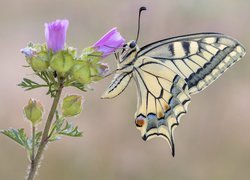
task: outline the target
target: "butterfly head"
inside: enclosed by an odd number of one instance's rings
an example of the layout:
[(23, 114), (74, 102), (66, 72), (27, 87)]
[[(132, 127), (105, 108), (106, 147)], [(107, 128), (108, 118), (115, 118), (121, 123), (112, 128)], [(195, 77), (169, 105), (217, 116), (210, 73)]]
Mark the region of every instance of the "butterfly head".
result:
[(125, 63), (126, 61), (126, 64), (130, 63), (134, 58), (136, 54), (139, 50), (139, 45), (138, 47), (137, 43), (133, 40), (129, 41), (128, 43), (124, 44), (123, 48), (120, 55), (119, 62), (121, 63)]
[(120, 68), (124, 66), (129, 65), (133, 62), (136, 57), (137, 52), (140, 50), (139, 46), (137, 44), (139, 38), (140, 30), (140, 22), (141, 12), (146, 10), (146, 7), (140, 7), (139, 12), (138, 20), (138, 24), (136, 40), (132, 40), (125, 44), (124, 45), (122, 50), (120, 54), (119, 53), (115, 54), (117, 59), (119, 60), (118, 65), (118, 69), (120, 66)]
[(134, 40), (130, 41), (128, 44), (127, 42), (127, 46), (131, 49), (136, 49), (137, 45), (135, 41)]

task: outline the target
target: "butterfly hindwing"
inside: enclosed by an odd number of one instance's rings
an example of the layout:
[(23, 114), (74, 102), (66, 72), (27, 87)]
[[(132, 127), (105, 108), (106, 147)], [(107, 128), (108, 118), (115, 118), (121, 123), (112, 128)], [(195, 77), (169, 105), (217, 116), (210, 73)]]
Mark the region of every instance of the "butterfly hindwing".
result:
[(133, 76), (135, 80), (137, 86), (138, 98), (137, 107), (137, 111), (135, 115), (136, 120), (135, 121), (136, 125), (141, 132), (142, 138), (146, 140), (156, 137), (162, 137), (168, 141), (172, 149), (174, 155), (174, 150), (173, 133), (174, 127), (179, 124), (180, 116), (187, 112), (187, 106), (190, 100), (187, 83), (177, 74), (165, 65), (157, 60), (147, 57), (142, 57), (136, 60), (134, 67)]
[(190, 94), (194, 94), (199, 92), (204, 89), (213, 82), (224, 72), (231, 66), (240, 59), (245, 54), (245, 50), (243, 46), (237, 41), (227, 36), (217, 33), (202, 33), (198, 34), (194, 34), (176, 37), (159, 41), (148, 45), (141, 48), (141, 49), (138, 53), (138, 57), (144, 56), (148, 56), (153, 58), (159, 60), (182, 77), (186, 81), (189, 88)]

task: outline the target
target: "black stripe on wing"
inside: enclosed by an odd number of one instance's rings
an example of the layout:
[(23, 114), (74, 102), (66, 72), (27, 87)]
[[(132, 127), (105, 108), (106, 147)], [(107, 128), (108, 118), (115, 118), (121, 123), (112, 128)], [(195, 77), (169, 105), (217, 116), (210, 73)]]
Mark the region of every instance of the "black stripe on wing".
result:
[(217, 78), (231, 66), (243, 57), (245, 53), (244, 47), (236, 40), (230, 37), (221, 34), (215, 33), (203, 33), (199, 34), (195, 34), (177, 37), (159, 41), (146, 46), (141, 49), (138, 53), (138, 57), (143, 56), (148, 56), (158, 60), (162, 62), (171, 69), (181, 76), (187, 83), (191, 94), (197, 93), (204, 89), (217, 79)]
[[(211, 32), (205, 32), (203, 33), (196, 33), (184, 35), (177, 36), (169, 38), (168, 38), (151, 43), (146, 45), (139, 49), (141, 50), (137, 53), (137, 57), (143, 56), (154, 49), (167, 44), (178, 41), (188, 41), (192, 39), (202, 38), (203, 37), (220, 36), (225, 36), (221, 33)], [(170, 46), (172, 46), (171, 44)]]

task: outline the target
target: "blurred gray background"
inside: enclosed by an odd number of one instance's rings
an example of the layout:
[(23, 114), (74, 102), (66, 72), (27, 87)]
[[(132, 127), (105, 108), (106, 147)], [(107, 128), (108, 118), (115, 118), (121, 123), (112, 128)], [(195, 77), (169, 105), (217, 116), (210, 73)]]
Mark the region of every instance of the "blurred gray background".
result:
[[(154, 139), (148, 142), (144, 142), (134, 124), (134, 113), (136, 109), (136, 91), (133, 81), (128, 87), (124, 93), (112, 100), (101, 100), (100, 97), (112, 78), (108, 78), (93, 85), (95, 91), (86, 93), (71, 89), (65, 89), (64, 95), (75, 92), (85, 97), (84, 109), (81, 116), (72, 119), (84, 132), (84, 138), (64, 138), (60, 141), (49, 145), (45, 153), (37, 180), (164, 180), (168, 179), (179, 180), (248, 180), (250, 175), (250, 113), (250, 60), (249, 52), (245, 57), (202, 93), (194, 96), (189, 107), (189, 113), (183, 117), (180, 126), (175, 130), (176, 152), (176, 157), (172, 157), (167, 143), (162, 139)], [(174, 1), (166, 0), (108, 0), (104, 1), (96, 0), (73, 0), (69, 1), (51, 0), (36, 1), (26, 0), (13, 0), (5, 1), (1, 0), (0, 13), (0, 105), (0, 129), (6, 129), (10, 127), (18, 128), (23, 127), (29, 132), (29, 124), (23, 120), (22, 109), (30, 97), (38, 99), (45, 105), (47, 113), (52, 100), (45, 95), (44, 89), (25, 92), (17, 85), (23, 77), (33, 78), (30, 71), (20, 66), (25, 65), (25, 60), (20, 51), (29, 42), (44, 42), (44, 23), (58, 19), (67, 18), (70, 22), (67, 39), (67, 44), (78, 48), (79, 50), (92, 44), (111, 28), (116, 26), (127, 41), (135, 38), (138, 8), (143, 5), (149, 9), (143, 13), (141, 34), (139, 42), (141, 46), (160, 39), (184, 34), (207, 31), (222, 32), (235, 38), (244, 44), (248, 51), (250, 44), (250, 1), (244, 0), (208, 0), (178, 0)], [(28, 162), (25, 151), (19, 146), (0, 134), (0, 180), (20, 180), (25, 176)], [(115, 67), (115, 58), (111, 56), (104, 60), (113, 68)]]

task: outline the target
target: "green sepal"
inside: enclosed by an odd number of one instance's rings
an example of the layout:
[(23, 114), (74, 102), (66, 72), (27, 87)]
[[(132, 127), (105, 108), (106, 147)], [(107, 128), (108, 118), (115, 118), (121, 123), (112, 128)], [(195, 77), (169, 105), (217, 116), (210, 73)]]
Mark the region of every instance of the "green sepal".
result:
[(52, 56), (52, 58), (50, 62), (50, 66), (51, 68), (59, 73), (63, 73), (62, 74), (67, 72), (71, 69), (74, 64), (74, 62), (75, 62), (73, 57), (72, 54), (71, 54), (67, 51), (60, 51), (58, 52)]
[(76, 48), (72, 47), (67, 47), (67, 52), (72, 55), (73, 58), (77, 58), (77, 52)]
[(79, 59), (73, 67), (71, 71), (72, 78), (79, 83), (83, 84), (87, 84), (91, 83), (90, 75), (91, 77), (90, 71), (90, 67), (89, 62), (80, 60)]
[(81, 61), (82, 60), (90, 60), (96, 62), (100, 61), (102, 58), (103, 53), (101, 52), (96, 51), (96, 49), (92, 47), (88, 47), (84, 49), (83, 50), (80, 56)]
[(95, 76), (91, 77), (91, 80), (94, 81), (99, 81), (103, 79), (103, 77), (101, 76)]
[(91, 63), (90, 66), (90, 71), (91, 77), (95, 76), (99, 74), (99, 72), (97, 68), (97, 64), (95, 63)]
[(34, 125), (35, 125), (41, 122), (43, 113), (43, 107), (41, 103), (33, 99), (30, 99), (27, 106), (24, 107), (24, 114), (27, 119)]
[(81, 113), (82, 109), (82, 101), (83, 101), (81, 96), (75, 95), (70, 95), (68, 96), (63, 99), (62, 108), (62, 113), (64, 117), (72, 117), (77, 115)]
[(29, 63), (30, 61), (30, 65), (35, 72), (39, 72), (46, 71), (48, 69), (49, 65), (49, 59), (48, 54), (47, 52), (43, 52), (44, 51), (37, 53), (37, 54), (30, 58)]

